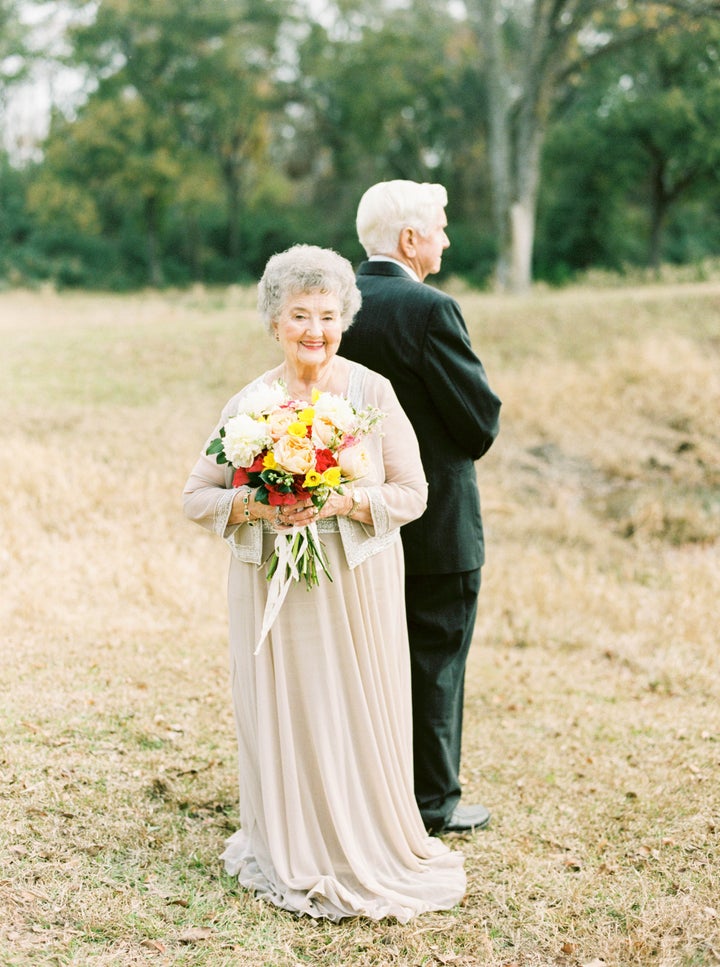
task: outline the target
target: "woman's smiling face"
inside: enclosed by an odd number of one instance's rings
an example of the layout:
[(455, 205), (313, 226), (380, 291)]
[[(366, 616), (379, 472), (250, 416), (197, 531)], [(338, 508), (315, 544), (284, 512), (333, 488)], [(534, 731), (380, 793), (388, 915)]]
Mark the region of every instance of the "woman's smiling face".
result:
[(320, 368), (327, 364), (337, 352), (342, 335), (341, 301), (332, 293), (316, 291), (312, 292), (293, 293), (283, 307), (273, 327), (288, 364), (299, 372), (316, 367)]

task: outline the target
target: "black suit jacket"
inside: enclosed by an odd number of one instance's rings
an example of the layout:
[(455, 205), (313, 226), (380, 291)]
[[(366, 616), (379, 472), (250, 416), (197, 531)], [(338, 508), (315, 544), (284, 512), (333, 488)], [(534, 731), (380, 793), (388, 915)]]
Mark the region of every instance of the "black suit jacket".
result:
[(362, 306), (351, 327), (343, 334), (339, 353), (387, 376), (416, 432), (429, 487), (428, 506), (421, 518), (401, 528), (407, 574), (438, 574), (473, 570), (484, 563), (484, 538), (474, 461), (486, 453), (498, 433), (501, 402), (490, 388), (483, 366), (473, 350), (457, 301), (433, 287), (414, 281), (396, 263), (370, 260), (359, 267), (357, 281), (362, 294)]

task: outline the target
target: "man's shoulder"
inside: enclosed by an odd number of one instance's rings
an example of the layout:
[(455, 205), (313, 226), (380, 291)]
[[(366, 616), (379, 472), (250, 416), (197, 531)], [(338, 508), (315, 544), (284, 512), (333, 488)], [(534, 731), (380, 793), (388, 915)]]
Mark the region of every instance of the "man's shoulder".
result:
[(436, 306), (441, 309), (458, 308), (454, 298), (431, 284), (422, 283), (412, 279), (398, 267), (391, 263), (364, 263), (361, 269), (365, 266), (377, 267), (390, 265), (391, 271), (367, 269), (358, 273), (357, 284), (362, 294), (371, 297), (379, 297), (386, 300), (410, 302), (428, 307)]

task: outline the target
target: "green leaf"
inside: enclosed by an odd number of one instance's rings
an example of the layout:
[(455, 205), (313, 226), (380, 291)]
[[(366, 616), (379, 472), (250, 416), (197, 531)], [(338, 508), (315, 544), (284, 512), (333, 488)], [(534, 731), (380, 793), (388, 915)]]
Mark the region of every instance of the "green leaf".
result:
[(209, 455), (215, 454), (223, 452), (223, 446), (224, 448), (223, 440), (219, 438), (214, 438), (208, 446), (205, 452)]
[(263, 482), (272, 486), (281, 493), (288, 493), (292, 492), (293, 480), (292, 476), (276, 470), (266, 469), (259, 475)]

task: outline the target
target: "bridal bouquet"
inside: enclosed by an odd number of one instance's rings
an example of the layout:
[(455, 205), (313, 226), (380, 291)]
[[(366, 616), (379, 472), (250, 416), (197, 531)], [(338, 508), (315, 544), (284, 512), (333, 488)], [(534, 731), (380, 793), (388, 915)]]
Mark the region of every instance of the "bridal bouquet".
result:
[[(319, 510), (333, 491), (343, 494), (343, 484), (364, 477), (369, 469), (369, 457), (362, 440), (384, 416), (374, 406), (359, 411), (344, 397), (314, 390), (311, 404), (291, 399), (281, 380), (271, 386), (263, 384), (240, 400), (237, 414), (229, 419), (205, 450), (208, 455), (214, 455), (219, 464), (230, 464), (234, 469), (232, 487), (247, 485), (255, 489), (254, 500), (278, 507), (308, 498)], [(274, 551), (269, 560), (267, 576), (271, 584), (260, 646), (293, 581), (304, 579), (309, 590), (319, 583), (319, 569), (332, 581), (326, 556), (314, 522), (304, 527), (293, 527), (277, 534)]]

